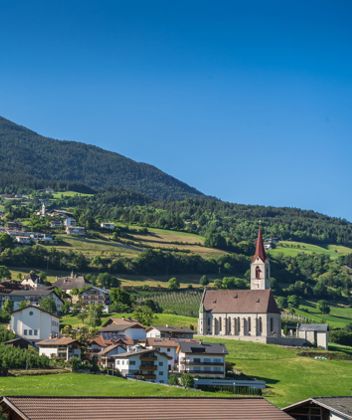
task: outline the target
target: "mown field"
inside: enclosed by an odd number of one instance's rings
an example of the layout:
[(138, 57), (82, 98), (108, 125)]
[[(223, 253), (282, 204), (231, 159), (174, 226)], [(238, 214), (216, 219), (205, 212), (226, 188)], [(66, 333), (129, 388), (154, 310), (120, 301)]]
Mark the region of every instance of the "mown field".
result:
[(186, 390), (181, 388), (139, 381), (130, 380), (104, 375), (100, 375), (77, 373), (65, 373), (63, 374), (42, 375), (34, 376), (10, 377), (0, 377), (0, 395), (3, 396), (9, 395), (13, 396), (17, 395), (36, 396), (119, 396), (134, 397), (157, 396), (182, 397), (230, 396), (230, 393), (222, 393), (218, 394), (193, 390)]
[(270, 255), (275, 256), (279, 254), (286, 256), (290, 256), (294, 257), (301, 253), (314, 254), (323, 254), (328, 255), (333, 258), (337, 258), (338, 256), (345, 255), (352, 253), (352, 248), (340, 245), (332, 245), (320, 246), (301, 242), (289, 241), (280, 241), (274, 249), (270, 250)]

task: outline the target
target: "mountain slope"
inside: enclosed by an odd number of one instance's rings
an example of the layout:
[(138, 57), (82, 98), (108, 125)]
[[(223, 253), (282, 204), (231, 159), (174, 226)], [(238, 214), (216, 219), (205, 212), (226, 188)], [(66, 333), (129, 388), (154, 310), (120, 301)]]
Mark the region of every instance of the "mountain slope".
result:
[(147, 196), (154, 199), (178, 199), (193, 196), (203, 196), (200, 192), (151, 165), (136, 162), (119, 154), (107, 151), (94, 146), (72, 141), (59, 141), (42, 136), (26, 128), (0, 117), (0, 189), (7, 186), (40, 188), (59, 185), (87, 187), (93, 190), (105, 190), (111, 188), (124, 188)]

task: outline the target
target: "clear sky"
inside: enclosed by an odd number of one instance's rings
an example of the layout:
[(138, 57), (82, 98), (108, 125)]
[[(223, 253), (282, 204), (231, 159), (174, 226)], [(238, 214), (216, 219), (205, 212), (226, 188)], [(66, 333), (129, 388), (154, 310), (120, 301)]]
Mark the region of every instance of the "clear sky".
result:
[(311, 209), (352, 220), (352, 2), (348, 0), (280, 0), (276, 1), (138, 0), (65, 0), (35, 1), (0, 0), (0, 115), (54, 138), (79, 140), (121, 153), (136, 160), (150, 163), (206, 193), (229, 201)]

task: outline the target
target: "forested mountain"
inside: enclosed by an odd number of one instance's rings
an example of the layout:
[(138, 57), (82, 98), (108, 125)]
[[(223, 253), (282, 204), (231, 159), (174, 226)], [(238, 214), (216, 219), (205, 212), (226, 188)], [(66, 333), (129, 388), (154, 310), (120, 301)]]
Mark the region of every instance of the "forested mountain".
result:
[(26, 128), (0, 117), (0, 188), (42, 188), (51, 186), (60, 189), (72, 189), (84, 191), (95, 191), (120, 188), (122, 187), (135, 193), (141, 193), (149, 198), (158, 199), (178, 199), (193, 196), (202, 196), (200, 192), (184, 183), (163, 172), (155, 167), (144, 163), (138, 163), (119, 154), (107, 151), (94, 146), (72, 141), (59, 141), (44, 137)]

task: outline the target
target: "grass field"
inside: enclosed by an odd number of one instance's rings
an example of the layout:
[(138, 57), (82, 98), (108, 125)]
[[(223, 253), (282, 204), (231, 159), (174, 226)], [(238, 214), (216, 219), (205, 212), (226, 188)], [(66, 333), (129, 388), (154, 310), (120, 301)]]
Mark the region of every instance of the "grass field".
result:
[(324, 247), (301, 242), (289, 241), (280, 241), (275, 249), (270, 250), (270, 254), (273, 256), (277, 256), (279, 254), (286, 256), (290, 256), (294, 257), (301, 253), (314, 254), (321, 254), (328, 255), (333, 258), (337, 258), (338, 256), (345, 255), (352, 253), (352, 248), (347, 247), (339, 245), (328, 245)]
[(90, 196), (94, 194), (82, 193), (81, 193), (73, 191), (60, 191), (53, 193), (54, 200), (55, 199), (68, 198), (72, 197), (85, 196)]
[(278, 346), (224, 339), (213, 339), (207, 338), (206, 342), (221, 342), (225, 344), (229, 352), (227, 361), (235, 364), (235, 368), (247, 375), (266, 381), (268, 386), (264, 395), (275, 405), (282, 407), (294, 402), (313, 396), (325, 396), (352, 395), (352, 360), (316, 360), (312, 358), (298, 356), (298, 349)]
[[(162, 313), (160, 314), (156, 314), (155, 322), (152, 323), (157, 326), (170, 325), (178, 327), (186, 327), (188, 328), (192, 325), (196, 331), (197, 327), (197, 318), (188, 316), (177, 315), (173, 314), (166, 314)], [(76, 327), (83, 325), (82, 321), (75, 316), (67, 315), (61, 318), (60, 321), (61, 325), (70, 325)], [(104, 316), (103, 315), (102, 322), (111, 317), (120, 318), (124, 317), (125, 318), (133, 317), (131, 313), (112, 313)]]
[(330, 313), (326, 315), (322, 315), (316, 308), (315, 302), (306, 302), (300, 306), (300, 308), (295, 310), (296, 314), (308, 318), (314, 322), (321, 323), (328, 323), (330, 327), (335, 328), (341, 328), (348, 324), (352, 322), (352, 308), (347, 306), (330, 306)]
[(139, 381), (127, 380), (120, 378), (103, 375), (75, 373), (16, 377), (0, 377), (0, 396), (9, 395), (54, 396), (113, 396), (140, 397), (149, 396), (192, 397), (196, 396), (200, 397), (209, 396), (213, 397), (220, 396), (230, 396), (230, 393), (222, 393), (218, 394), (193, 390), (189, 390), (163, 385)]

